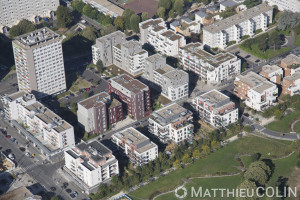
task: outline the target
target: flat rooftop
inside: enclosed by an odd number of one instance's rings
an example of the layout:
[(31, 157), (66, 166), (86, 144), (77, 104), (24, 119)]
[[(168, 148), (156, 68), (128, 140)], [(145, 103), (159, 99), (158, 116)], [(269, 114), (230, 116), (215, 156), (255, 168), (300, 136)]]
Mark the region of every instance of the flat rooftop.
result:
[(166, 37), (172, 41), (175, 41), (180, 39), (184, 37), (180, 35), (175, 33), (174, 31), (168, 30), (164, 32), (161, 34), (161, 35)]
[(191, 111), (188, 110), (176, 103), (173, 103), (156, 111), (152, 113), (151, 118), (153, 119), (162, 125), (166, 125), (172, 122), (176, 122), (176, 121), (181, 119), (186, 118), (187, 115), (191, 115), (192, 114)]
[(166, 74), (167, 72), (175, 70), (174, 69), (174, 68), (167, 64), (165, 65), (164, 65), (161, 67), (155, 70), (156, 72), (162, 75)]
[(105, 92), (100, 92), (102, 93), (99, 93), (77, 103), (79, 104), (84, 107), (84, 108), (89, 109), (93, 107), (97, 107), (102, 105), (106, 103), (105, 102), (110, 99), (110, 95), (109, 94)]
[(271, 74), (269, 73), (275, 72), (281, 69), (283, 69), (276, 65), (265, 65), (264, 67), (263, 65), (261, 72), (266, 72), (264, 73)]
[(146, 58), (147, 61), (151, 63), (155, 63), (159, 61), (164, 60), (164, 62), (166, 62), (166, 58), (164, 57), (160, 54), (157, 53), (153, 55)]
[(111, 11), (118, 15), (118, 16), (122, 16), (122, 15), (124, 11), (124, 9), (113, 3), (107, 0), (92, 0), (96, 3), (102, 6), (103, 7), (104, 7), (110, 11)]
[(276, 85), (268, 81), (265, 81), (263, 82), (259, 85), (253, 88), (253, 90), (259, 93), (260, 94), (264, 93), (265, 91), (266, 90), (275, 86), (276, 86)]
[(82, 152), (84, 152), (89, 155), (90, 158), (96, 162), (103, 161), (101, 160), (106, 160), (107, 156), (107, 155), (112, 154), (112, 151), (105, 146), (100, 142), (96, 141), (94, 141), (90, 143), (82, 142), (75, 147), (74, 149), (77, 149), (81, 151)]
[(261, 84), (262, 82), (266, 81), (266, 78), (263, 77), (259, 75), (254, 72), (250, 71), (252, 72), (250, 72), (245, 75), (240, 75), (236, 78), (240, 79), (238, 80), (244, 83), (252, 88), (257, 86)]
[(186, 52), (187, 53), (193, 57), (197, 58), (198, 60), (202, 60), (202, 62), (204, 62), (208, 63), (212, 66), (214, 67), (218, 67), (221, 64), (229, 60), (235, 59), (239, 59), (236, 56), (231, 53), (228, 52), (224, 53), (220, 53), (216, 55), (211, 54), (203, 49), (203, 45), (201, 43), (197, 42), (198, 43), (190, 43), (180, 48)]
[(105, 42), (107, 40), (111, 40), (116, 37), (122, 37), (126, 38), (126, 35), (122, 32), (118, 30), (118, 31), (113, 32), (107, 35), (103, 36), (99, 38), (96, 39), (101, 42)]
[(133, 78), (126, 74), (122, 74), (118, 76), (111, 79), (110, 80), (111, 82), (115, 82), (117, 83), (128, 90), (134, 93), (138, 93), (146, 89), (148, 89), (148, 86), (144, 84), (138, 80)]
[(283, 59), (282, 58), (282, 62), (286, 63), (288, 65), (296, 64), (300, 64), (300, 57), (293, 54), (290, 54), (287, 56)]
[(161, 18), (156, 18), (158, 19), (149, 19), (144, 22), (142, 22), (140, 23), (142, 28), (145, 29), (149, 28), (150, 27), (160, 26), (158, 25), (163, 22), (165, 21)]
[(297, 72), (293, 74), (294, 75), (284, 77), (285, 80), (291, 81), (300, 79), (300, 72)]
[(179, 69), (176, 69), (172, 68), (174, 69), (169, 71), (165, 74), (164, 75), (164, 76), (172, 80), (179, 80), (183, 78), (183, 77), (187, 77), (188, 79), (188, 73), (184, 71)]
[(35, 45), (43, 44), (48, 41), (55, 39), (55, 38), (59, 38), (59, 35), (50, 29), (46, 27), (39, 29), (22, 35), (17, 37), (16, 37), (14, 41), (18, 41), (23, 47), (29, 47), (29, 48)]
[(19, 91), (17, 92), (9, 95), (6, 97), (10, 99), (10, 101), (14, 101), (19, 98), (24, 96), (26, 93), (23, 91)]
[(25, 107), (29, 112), (33, 112), (34, 114), (34, 116), (36, 116), (45, 123), (48, 124), (52, 124), (52, 129), (59, 133), (69, 129), (73, 127), (49, 109), (39, 102), (35, 102), (35, 103)]
[(199, 96), (197, 97), (199, 98), (203, 99), (202, 100), (207, 102), (208, 103), (214, 105), (212, 104), (217, 104), (227, 100), (230, 99), (229, 97), (218, 91), (214, 89)]
[(251, 8), (245, 11), (239, 13), (227, 18), (216, 22), (210, 25), (204, 27), (204, 30), (209, 32), (212, 33), (216, 33), (220, 31), (224, 30), (234, 25), (238, 24), (254, 17), (260, 14), (268, 11), (273, 10), (273, 7), (266, 5), (268, 4), (263, 3)]

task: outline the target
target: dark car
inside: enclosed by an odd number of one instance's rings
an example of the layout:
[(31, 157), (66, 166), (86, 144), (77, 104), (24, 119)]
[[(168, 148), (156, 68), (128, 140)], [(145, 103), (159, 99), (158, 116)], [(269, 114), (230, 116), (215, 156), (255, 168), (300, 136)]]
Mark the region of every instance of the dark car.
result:
[(245, 57), (246, 59), (251, 57), (252, 56), (248, 55)]
[(64, 190), (68, 193), (71, 193), (72, 191), (72, 190), (68, 188), (69, 189)]
[(74, 192), (70, 194), (71, 198), (74, 198), (78, 196), (78, 194), (76, 190), (75, 192)]
[(97, 86), (92, 85), (94, 86), (91, 86), (91, 88), (95, 88)]
[(50, 190), (54, 192), (55, 190), (56, 192), (56, 188), (55, 187), (51, 187)]
[(70, 96), (74, 97), (75, 95), (72, 93), (70, 93)]
[(259, 60), (258, 58), (255, 62), (257, 63), (261, 61)]
[(23, 147), (18, 148), (21, 150), (19, 151), (25, 152), (26, 149)]
[(236, 54), (234, 55), (238, 55), (240, 52), (240, 51), (238, 51), (234, 53)]

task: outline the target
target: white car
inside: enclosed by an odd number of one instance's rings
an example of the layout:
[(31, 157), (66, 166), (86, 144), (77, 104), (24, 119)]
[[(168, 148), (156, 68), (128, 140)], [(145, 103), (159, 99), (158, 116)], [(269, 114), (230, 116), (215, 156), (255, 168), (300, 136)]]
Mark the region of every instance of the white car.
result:
[(16, 157), (12, 154), (10, 154), (8, 155), (9, 159), (14, 160), (15, 158)]

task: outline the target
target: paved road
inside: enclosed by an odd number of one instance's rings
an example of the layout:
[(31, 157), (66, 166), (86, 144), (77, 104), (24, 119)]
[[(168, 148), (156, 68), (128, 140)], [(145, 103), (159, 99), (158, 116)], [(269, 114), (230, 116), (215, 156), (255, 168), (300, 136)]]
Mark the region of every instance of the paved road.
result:
[(251, 120), (247, 117), (243, 115), (242, 117), (244, 125), (245, 124), (247, 124), (251, 126), (252, 130), (255, 130), (261, 133), (262, 134), (267, 136), (273, 138), (281, 140), (288, 140), (292, 141), (300, 139), (300, 134), (292, 134), (288, 133), (284, 134), (268, 129), (261, 125)]

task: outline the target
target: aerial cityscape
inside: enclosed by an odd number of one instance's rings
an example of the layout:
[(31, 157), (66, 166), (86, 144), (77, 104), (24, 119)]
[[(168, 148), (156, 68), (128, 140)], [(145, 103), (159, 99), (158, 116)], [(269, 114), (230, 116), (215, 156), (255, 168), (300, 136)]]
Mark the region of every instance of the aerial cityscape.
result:
[(199, 199), (276, 200), (300, 200), (300, 0), (1, 0), (0, 5), (0, 200), (154, 200)]

